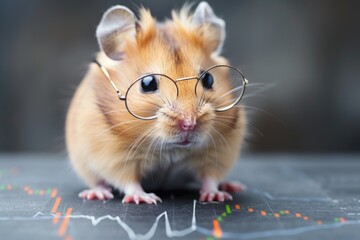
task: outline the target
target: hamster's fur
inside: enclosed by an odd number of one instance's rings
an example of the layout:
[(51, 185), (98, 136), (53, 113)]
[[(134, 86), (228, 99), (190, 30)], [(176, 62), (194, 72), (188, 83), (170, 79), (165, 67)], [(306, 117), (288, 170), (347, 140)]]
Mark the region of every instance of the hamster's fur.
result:
[[(162, 106), (162, 112), (155, 120), (143, 120), (135, 118), (127, 111), (124, 101), (120, 101), (105, 75), (96, 64), (91, 63), (88, 71), (75, 93), (68, 111), (66, 122), (66, 142), (71, 163), (78, 174), (90, 188), (78, 194), (82, 198), (103, 200), (113, 198), (110, 186), (124, 193), (123, 202), (147, 203), (151, 204), (161, 200), (154, 194), (145, 192), (140, 183), (141, 179), (155, 166), (165, 162), (176, 161), (183, 163), (202, 183), (200, 194), (200, 201), (222, 201), (231, 199), (231, 195), (225, 191), (240, 190), (241, 186), (233, 183), (228, 183), (220, 186), (220, 181), (233, 165), (238, 156), (243, 139), (245, 119), (243, 109), (235, 107), (223, 112), (215, 112), (211, 102), (221, 96), (215, 96), (199, 109), (199, 99), (195, 96), (194, 81), (182, 81), (177, 83), (179, 94), (171, 106)], [(192, 14), (187, 5), (179, 11), (172, 11), (172, 19), (160, 23), (156, 21), (149, 11), (143, 8), (139, 9), (139, 19), (125, 6), (115, 6), (106, 11), (97, 29), (97, 37), (101, 50), (97, 55), (97, 61), (103, 65), (120, 91), (124, 93), (135, 80), (146, 73), (159, 73), (167, 75), (174, 79), (191, 76), (198, 76), (200, 71), (218, 64), (228, 64), (227, 60), (220, 53), (225, 36), (225, 22), (216, 16), (210, 6), (205, 2), (201, 2)], [(231, 90), (231, 80), (225, 75), (216, 80), (226, 89)], [(179, 123), (189, 123), (194, 128), (186, 131), (179, 129)], [(184, 139), (191, 140), (190, 144), (180, 144)], [(136, 101), (141, 101), (141, 96), (135, 96)]]

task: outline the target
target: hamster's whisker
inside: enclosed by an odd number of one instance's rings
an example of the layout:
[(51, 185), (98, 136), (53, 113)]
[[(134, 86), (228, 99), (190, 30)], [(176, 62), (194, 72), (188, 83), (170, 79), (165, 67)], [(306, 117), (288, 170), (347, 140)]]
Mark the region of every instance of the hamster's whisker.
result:
[(227, 100), (227, 101), (219, 103), (219, 99), (217, 99), (216, 98), (215, 103), (218, 103), (221, 107), (221, 105), (226, 106), (227, 106), (235, 102), (237, 100), (232, 98), (230, 99)]
[(254, 92), (250, 94), (246, 94), (246, 95), (242, 97), (242, 99), (246, 99), (254, 97), (263, 98), (268, 99), (266, 100), (270, 100), (272, 99), (268, 96), (263, 96), (258, 94), (262, 92), (260, 91), (256, 91), (258, 92)]
[(231, 149), (227, 141), (222, 134), (217, 131), (214, 127), (210, 126), (211, 129), (215, 131), (214, 132), (221, 138), (218, 138), (221, 142), (226, 144), (228, 148), (229, 151), (231, 151)]
[(215, 93), (214, 91), (206, 100), (204, 96), (204, 100), (202, 106), (202, 107), (210, 101), (212, 97)]
[(230, 90), (226, 92), (218, 98), (217, 97), (217, 101), (220, 100), (226, 96), (238, 90), (239, 90), (244, 87), (243, 85), (241, 86), (239, 86), (235, 88), (233, 88)]
[(153, 102), (148, 101), (144, 100), (142, 100), (140, 101), (145, 102), (158, 107), (159, 108), (161, 108), (161, 106)]
[(256, 127), (252, 124), (249, 123), (249, 122), (245, 123), (255, 129), (256, 132), (262, 137), (264, 137), (264, 134)]
[(275, 84), (261, 83), (249, 83), (245, 86), (248, 87), (265, 87), (270, 88), (275, 86)]
[(114, 136), (111, 141), (115, 141), (113, 140), (116, 139), (122, 134), (128, 131), (141, 125), (145, 123), (140, 122), (142, 123), (140, 123), (136, 124), (128, 128), (127, 128), (124, 130), (115, 135)]
[(137, 126), (144, 124), (142, 123), (138, 123), (140, 124), (136, 124), (122, 131), (113, 137), (111, 141), (115, 141), (113, 140), (116, 139), (122, 134), (136, 127), (139, 127)]
[[(215, 118), (215, 121), (218, 125), (219, 124), (221, 123), (217, 121), (221, 121), (217, 119), (216, 118), (221, 118), (222, 123), (223, 121), (231, 123), (232, 123), (234, 122), (230, 120), (233, 120), (237, 118), (230, 116), (218, 116)], [(253, 128), (254, 128), (257, 133), (262, 137), (265, 135), (256, 127), (252, 124), (251, 125), (248, 121), (246, 124), (247, 124)], [(239, 132), (240, 133), (243, 131), (239, 129), (237, 130), (234, 129), (234, 130)], [(232, 129), (231, 127), (230, 129)]]
[[(95, 136), (99, 137), (106, 133), (107, 132), (115, 128), (125, 124), (134, 122), (138, 121), (142, 121), (139, 119), (136, 119), (127, 121), (123, 122), (120, 122), (116, 124), (111, 126), (111, 127), (105, 129), (105, 130)], [(139, 126), (142, 123), (144, 122), (140, 122)], [(138, 126), (137, 124), (136, 126)]]
[(134, 149), (136, 150), (141, 146), (155, 129), (153, 128), (149, 128), (148, 130), (138, 136), (129, 146), (126, 150), (131, 150), (136, 143), (137, 145), (138, 146)]
[(162, 101), (162, 103), (166, 104), (166, 101), (162, 98), (158, 95), (160, 94), (154, 94), (158, 99)]
[(251, 89), (257, 89), (257, 91), (264, 91), (270, 89), (274, 87), (274, 85), (270, 85), (270, 84), (268, 85), (264, 84), (250, 83), (252, 84), (248, 84), (247, 83), (246, 88), (250, 90)]
[(233, 107), (240, 108), (247, 108), (268, 114), (270, 116), (281, 123), (283, 126), (287, 126), (280, 118), (273, 114), (263, 109), (256, 107), (248, 105), (238, 105), (240, 106), (235, 106)]
[(145, 160), (145, 168), (148, 161), (150, 161), (150, 165), (152, 163), (152, 159), (150, 157), (148, 158), (151, 148), (155, 142), (158, 142), (158, 138), (153, 138), (148, 146), (146, 150), (145, 157), (146, 155)]
[(91, 119), (94, 120), (100, 117), (107, 115), (118, 113), (128, 112), (127, 109), (122, 109), (120, 110), (115, 110), (104, 112), (100, 114), (98, 114), (95, 118)]
[(152, 153), (150, 159), (149, 157), (149, 161), (152, 161), (149, 163), (153, 164), (154, 160), (155, 150), (156, 152), (159, 143), (161, 143), (161, 138), (159, 137), (155, 138), (157, 139), (154, 146), (150, 147), (152, 148)]
[(111, 113), (116, 113), (125, 112), (128, 110), (126, 109), (123, 109), (119, 110), (115, 110), (104, 112), (98, 115), (102, 116), (105, 115), (109, 115)]
[[(142, 134), (139, 135), (129, 146), (125, 151), (129, 152), (128, 153), (126, 158), (125, 161), (126, 162), (133, 157), (142, 144), (144, 143), (155, 130), (155, 128), (150, 128)], [(134, 149), (131, 148), (136, 144), (137, 144), (136, 148)], [(132, 153), (131, 155), (128, 154)], [(130, 159), (129, 157), (130, 156)]]
[(102, 112), (96, 115), (95, 116), (94, 118), (89, 121), (95, 120), (99, 118), (107, 115), (111, 115), (112, 114), (116, 116), (125, 112), (125, 113), (128, 112), (126, 109), (123, 109), (119, 110), (114, 110), (110, 111)]
[(233, 123), (234, 122), (226, 119), (221, 120), (223, 121), (217, 120), (215, 120), (215, 122), (218, 126), (219, 125), (223, 126), (230, 130), (233, 130), (233, 128), (228, 125), (227, 125), (221, 122), (224, 121), (229, 123)]
[[(206, 144), (206, 157), (205, 161), (207, 162), (208, 161), (209, 153), (209, 144)], [(209, 134), (207, 131), (206, 136), (210, 136), (211, 138), (210, 132)]]
[(214, 96), (215, 92), (215, 90), (209, 97), (208, 99), (204, 101), (201, 107), (201, 108), (210, 101), (213, 96)]
[[(211, 141), (212, 141), (213, 145), (213, 146), (215, 149), (215, 153), (217, 153), (218, 152), (217, 145), (213, 136), (211, 135), (213, 134), (208, 133), (209, 136)], [(219, 162), (218, 164), (218, 160), (216, 157), (215, 161), (217, 168), (218, 166)]]
[(123, 110), (119, 110), (106, 112), (106, 114), (101, 113), (97, 115), (95, 115), (95, 117), (86, 121), (84, 124), (85, 125), (89, 124), (94, 121), (105, 115), (109, 114), (113, 112), (115, 113), (116, 112), (124, 112), (128, 110), (124, 109), (121, 109)]
[[(151, 159), (152, 162), (154, 159), (155, 152), (157, 148), (159, 143), (161, 143), (162, 139), (159, 137), (158, 136), (155, 146), (153, 148), (152, 154), (150, 159)], [(160, 163), (161, 165), (161, 160)]]
[(238, 119), (237, 118), (232, 116), (218, 116), (213, 120), (216, 122), (221, 122), (223, 121), (228, 122), (232, 124), (235, 122), (233, 121)]
[(242, 132), (242, 130), (240, 129), (234, 129), (227, 125), (221, 122), (227, 122), (231, 124), (234, 122), (227, 119), (222, 119), (220, 123), (220, 120), (215, 120), (215, 123), (219, 125), (223, 126), (232, 131), (238, 132), (240, 135)]
[(162, 162), (162, 151), (164, 146), (165, 140), (163, 137), (160, 148), (160, 166)]
[(224, 119), (223, 118), (233, 119), (237, 119), (237, 117), (233, 116), (219, 116), (219, 115), (215, 117), (215, 119), (220, 118)]
[(168, 104), (168, 106), (172, 106), (172, 105), (169, 99), (168, 98), (168, 97), (165, 93), (164, 95), (162, 91), (161, 94), (162, 95), (166, 98), (166, 103), (164, 99), (162, 99), (159, 95), (159, 97), (163, 102)]
[[(148, 130), (144, 132), (135, 138), (129, 145), (125, 150), (125, 152), (128, 152), (128, 155), (126, 156), (129, 156), (129, 153), (133, 151), (131, 151), (133, 147), (133, 146), (141, 141), (141, 143), (136, 146), (136, 150), (140, 145), (141, 147), (142, 142), (143, 142), (142, 140), (149, 135), (147, 134), (149, 133), (153, 130), (152, 129), (148, 129)], [(124, 160), (127, 161), (127, 158)]]
[(265, 96), (259, 95), (259, 94), (264, 92), (273, 87), (274, 87), (274, 84), (267, 86), (264, 84), (263, 83), (264, 87), (260, 85), (262, 85), (263, 84), (252, 83), (254, 84), (249, 84), (247, 85), (247, 89), (251, 90), (255, 88), (256, 90), (253, 91), (243, 96), (243, 100), (244, 99), (250, 98), (255, 96), (256, 97), (260, 97), (265, 98), (270, 100), (271, 98), (269, 96)]
[(201, 96), (199, 105), (199, 109), (203, 109), (202, 108), (205, 104), (205, 91), (203, 91)]
[(202, 104), (204, 100), (204, 95), (205, 91), (203, 89), (201, 96), (199, 100), (198, 109), (201, 109), (203, 105)]

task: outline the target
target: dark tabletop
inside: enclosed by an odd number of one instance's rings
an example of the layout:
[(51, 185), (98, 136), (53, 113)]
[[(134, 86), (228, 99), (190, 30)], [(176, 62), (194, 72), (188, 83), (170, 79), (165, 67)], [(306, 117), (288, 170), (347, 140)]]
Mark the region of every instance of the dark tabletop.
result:
[(156, 205), (123, 205), (119, 194), (114, 200), (105, 202), (84, 201), (76, 196), (85, 186), (75, 175), (65, 157), (50, 155), (9, 155), (1, 154), (0, 159), (0, 239), (144, 239), (166, 239), (170, 237), (182, 237), (186, 239), (214, 239), (218, 238), (233, 239), (360, 239), (360, 155), (269, 155), (243, 156), (227, 179), (242, 181), (248, 186), (247, 190), (234, 195), (234, 200), (230, 202), (202, 204), (196, 201), (198, 197), (197, 191), (189, 190), (164, 191), (156, 193), (162, 198), (163, 203)]

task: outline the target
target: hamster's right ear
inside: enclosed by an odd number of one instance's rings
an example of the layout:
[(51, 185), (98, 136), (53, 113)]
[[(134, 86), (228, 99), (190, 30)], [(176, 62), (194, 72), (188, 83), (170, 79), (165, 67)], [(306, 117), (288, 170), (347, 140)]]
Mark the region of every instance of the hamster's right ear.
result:
[(114, 60), (121, 60), (122, 58), (123, 51), (122, 47), (126, 38), (133, 37), (135, 38), (136, 32), (136, 22), (137, 20), (133, 12), (126, 7), (118, 5), (112, 7), (105, 12), (96, 30), (96, 36), (101, 50), (103, 50), (107, 56)]

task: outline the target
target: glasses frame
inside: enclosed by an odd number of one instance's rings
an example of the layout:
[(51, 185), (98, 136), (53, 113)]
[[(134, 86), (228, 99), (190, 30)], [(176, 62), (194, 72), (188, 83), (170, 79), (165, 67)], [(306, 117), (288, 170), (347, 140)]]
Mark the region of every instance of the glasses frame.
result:
[(229, 65), (223, 64), (215, 65), (205, 70), (198, 76), (187, 77), (175, 79), (175, 80), (168, 76), (164, 74), (159, 74), (155, 73), (147, 74), (141, 76), (134, 81), (128, 88), (125, 94), (121, 94), (115, 84), (112, 80), (109, 73), (106, 68), (95, 59), (94, 58), (93, 63), (97, 64), (104, 74), (108, 80), (118, 96), (119, 100), (125, 101), (125, 105), (129, 113), (136, 118), (143, 120), (152, 120), (158, 117), (157, 115), (150, 117), (145, 117), (139, 116), (130, 111), (127, 101), (127, 96), (132, 86), (145, 77), (155, 75), (164, 77), (173, 82), (176, 88), (178, 98), (179, 91), (178, 87), (177, 82), (191, 80), (196, 79), (197, 81), (195, 87), (195, 93), (197, 97), (196, 89), (200, 81), (202, 76), (203, 76), (209, 71), (215, 68), (220, 67), (226, 67), (230, 68), (234, 70), (241, 75), (242, 79), (243, 85), (242, 91), (236, 101), (228, 106), (219, 109), (215, 109), (216, 112), (221, 112), (226, 111), (232, 108), (239, 103), (243, 96), (245, 92), (246, 86), (249, 82), (241, 71), (234, 67)]

